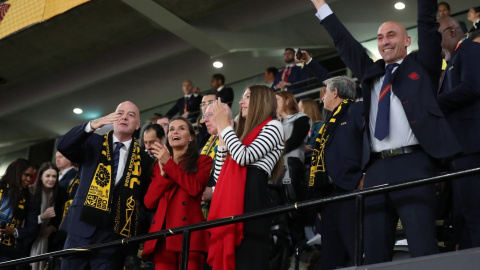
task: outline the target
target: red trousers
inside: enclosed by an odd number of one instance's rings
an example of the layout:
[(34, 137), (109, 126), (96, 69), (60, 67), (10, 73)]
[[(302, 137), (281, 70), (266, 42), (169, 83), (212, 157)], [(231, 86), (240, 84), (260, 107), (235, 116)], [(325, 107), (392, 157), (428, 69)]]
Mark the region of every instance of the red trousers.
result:
[[(181, 258), (181, 252), (167, 251), (165, 239), (158, 239), (153, 258), (155, 269), (168, 270), (177, 270), (180, 268)], [(191, 251), (189, 253), (188, 266), (188, 270), (203, 270), (205, 255), (203, 252)]]

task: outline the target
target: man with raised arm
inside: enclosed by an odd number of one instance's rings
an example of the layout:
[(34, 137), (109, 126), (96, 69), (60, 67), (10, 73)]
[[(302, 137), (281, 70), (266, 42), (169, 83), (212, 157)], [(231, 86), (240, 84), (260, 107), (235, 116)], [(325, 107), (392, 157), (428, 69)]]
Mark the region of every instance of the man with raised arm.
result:
[[(134, 131), (141, 125), (138, 107), (128, 100), (120, 104), (113, 113), (103, 117), (75, 127), (59, 139), (57, 143), (57, 150), (71, 161), (79, 164), (80, 170), (80, 176), (79, 187), (64, 221), (62, 227), (68, 234), (64, 249), (74, 248), (111, 241), (122, 238), (135, 236), (143, 232), (140, 225), (145, 221), (140, 219), (139, 211), (142, 207), (145, 193), (150, 181), (148, 173), (152, 160), (145, 151), (141, 151), (139, 144), (133, 136)], [(125, 257), (135, 252), (139, 245), (128, 246), (124, 249), (118, 246), (94, 251), (80, 253), (76, 256), (65, 257), (62, 261), (62, 269), (123, 269)], [(102, 136), (92, 133), (97, 129), (109, 124), (113, 124), (113, 130)]]
[[(418, 52), (407, 54), (407, 48), (411, 43), (411, 39), (403, 25), (390, 21), (383, 23), (379, 28), (377, 34), (378, 50), (383, 59), (374, 62), (368, 55), (362, 45), (349, 33), (324, 0), (311, 0), (317, 10), (317, 16), (332, 38), (339, 54), (346, 65), (361, 82), (365, 109), (364, 116), (371, 149), (370, 161), (366, 169), (364, 184), (365, 188), (386, 184), (395, 184), (433, 175), (437, 170), (434, 160), (452, 156), (460, 151), (460, 147), (436, 102), (435, 96), (441, 71), (441, 36), (437, 30), (436, 16), (437, 4), (436, 0), (418, 0)], [(437, 253), (437, 246), (435, 234), (435, 194), (433, 185), (425, 185), (416, 187), (365, 197), (365, 263), (370, 264), (392, 260), (395, 238), (395, 231), (399, 217), (406, 233), (410, 254), (415, 257)]]

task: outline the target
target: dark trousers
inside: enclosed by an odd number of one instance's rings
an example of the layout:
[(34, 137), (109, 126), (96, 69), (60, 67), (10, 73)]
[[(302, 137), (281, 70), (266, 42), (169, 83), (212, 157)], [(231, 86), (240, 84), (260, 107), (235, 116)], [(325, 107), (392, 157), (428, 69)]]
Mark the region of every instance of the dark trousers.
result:
[[(322, 252), (321, 269), (326, 270), (345, 267), (348, 258), (354, 261), (355, 245), (355, 199), (349, 199), (349, 200), (330, 203), (327, 204), (320, 209), (321, 219)], [(338, 195), (346, 193), (346, 191), (341, 191), (337, 191), (329, 195), (330, 196)]]
[[(473, 175), (465, 176), (452, 180), (452, 185), (454, 205), (454, 228), (456, 236), (464, 234), (465, 238), (455, 239), (461, 249), (475, 247), (480, 247), (480, 205), (479, 201), (480, 191), (480, 176), (477, 174)], [(456, 158), (450, 162), (449, 169), (456, 171), (474, 168), (480, 166), (480, 154), (472, 154)]]
[[(124, 265), (125, 256), (120, 247), (115, 247), (111, 248), (107, 248), (91, 252), (89, 251), (81, 253), (79, 252), (77, 256), (70, 256), (62, 259), (61, 268), (63, 270), (78, 269), (112, 270), (117, 269), (123, 269)], [(72, 248), (76, 248), (94, 244), (110, 242), (117, 239), (116, 235), (112, 232), (98, 228), (94, 234), (91, 237), (87, 238), (80, 237), (73, 234), (68, 234), (64, 249)]]
[[(235, 259), (236, 270), (262, 270), (269, 269), (269, 249), (270, 229), (272, 220), (269, 216), (265, 218), (257, 219), (250, 221), (244, 222), (244, 238), (235, 251)], [(244, 203), (244, 213), (258, 211), (270, 207), (267, 191), (267, 186), (268, 176), (263, 170), (249, 165), (247, 169), (247, 174)]]
[[(435, 192), (434, 185), (425, 185), (416, 187), (365, 197), (365, 264), (379, 263), (392, 260), (396, 228), (399, 217), (407, 237), (409, 250), (412, 257), (434, 254), (437, 252), (437, 247), (435, 227)], [(393, 184), (430, 176), (436, 172), (436, 167), (432, 159), (422, 150), (413, 153), (401, 155), (390, 158), (371, 161), (366, 170), (364, 186), (366, 188), (388, 183)]]

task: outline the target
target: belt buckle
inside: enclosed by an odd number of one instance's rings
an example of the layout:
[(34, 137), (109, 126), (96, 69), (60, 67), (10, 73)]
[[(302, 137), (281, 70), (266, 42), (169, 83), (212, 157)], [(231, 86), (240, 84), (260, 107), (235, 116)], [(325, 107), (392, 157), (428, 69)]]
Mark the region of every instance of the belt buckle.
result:
[(394, 155), (394, 151), (393, 150), (395, 149), (387, 149), (389, 150), (384, 150), (381, 152), (381, 156), (383, 160), (384, 159), (392, 157)]

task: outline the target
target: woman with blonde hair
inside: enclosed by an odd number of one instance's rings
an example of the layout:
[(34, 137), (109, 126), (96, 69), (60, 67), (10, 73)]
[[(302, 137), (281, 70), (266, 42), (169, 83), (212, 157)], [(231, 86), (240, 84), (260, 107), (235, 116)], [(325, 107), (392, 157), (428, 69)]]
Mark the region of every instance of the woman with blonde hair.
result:
[[(267, 193), (267, 183), (270, 178), (275, 178), (277, 170), (281, 165), (280, 159), (283, 151), (284, 134), (282, 124), (274, 119), (276, 115), (276, 104), (275, 95), (271, 89), (262, 85), (254, 85), (247, 88), (242, 95), (237, 129), (236, 133), (230, 125), (229, 113), (219, 99), (214, 108), (214, 115), (220, 136), (216, 159), (214, 177), (217, 182), (212, 201), (208, 219), (210, 220), (262, 210), (270, 206)], [(216, 270), (244, 269), (249, 270), (263, 270), (269, 268), (269, 234), (271, 223), (271, 217), (264, 218), (210, 229), (211, 236), (209, 252), (207, 262)]]

